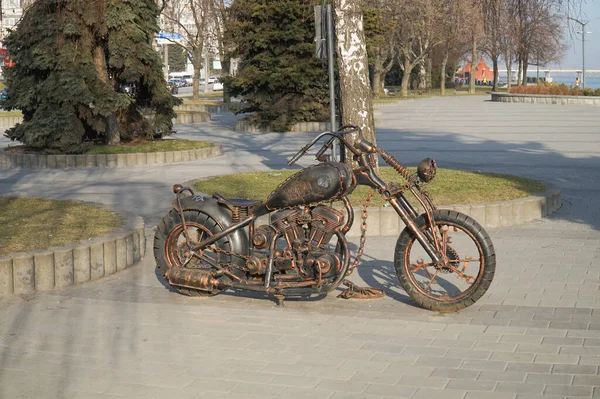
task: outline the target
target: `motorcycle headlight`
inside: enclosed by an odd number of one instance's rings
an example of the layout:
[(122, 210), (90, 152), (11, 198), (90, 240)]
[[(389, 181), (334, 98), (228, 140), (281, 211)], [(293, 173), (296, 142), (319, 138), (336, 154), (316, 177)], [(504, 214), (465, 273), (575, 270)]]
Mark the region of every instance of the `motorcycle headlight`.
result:
[(433, 158), (425, 158), (418, 163), (417, 169), (417, 173), (419, 177), (422, 182), (427, 183), (431, 182), (434, 178), (436, 174), (437, 168), (437, 164)]

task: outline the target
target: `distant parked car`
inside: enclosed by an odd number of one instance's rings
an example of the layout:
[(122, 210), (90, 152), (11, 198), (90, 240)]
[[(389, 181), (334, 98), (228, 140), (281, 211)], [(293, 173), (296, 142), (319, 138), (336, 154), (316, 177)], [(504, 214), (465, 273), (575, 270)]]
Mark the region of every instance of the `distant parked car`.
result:
[(0, 91), (0, 100), (6, 100), (7, 98), (7, 94), (6, 89), (5, 91), (4, 89)]
[(213, 83), (213, 91), (223, 91), (223, 83), (217, 80)]
[(170, 84), (177, 87), (183, 87), (187, 84), (185, 80), (174, 79), (170, 79), (172, 80), (169, 80), (169, 84)]

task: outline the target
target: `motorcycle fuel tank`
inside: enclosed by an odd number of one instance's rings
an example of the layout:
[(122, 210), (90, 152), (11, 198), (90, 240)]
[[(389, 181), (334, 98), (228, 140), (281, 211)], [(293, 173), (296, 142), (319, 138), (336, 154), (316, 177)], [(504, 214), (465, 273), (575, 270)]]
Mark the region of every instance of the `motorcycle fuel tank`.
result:
[(344, 195), (350, 193), (356, 186), (351, 168), (347, 165), (343, 163), (328, 162), (312, 166), (301, 171), (295, 174), (281, 184), (269, 197), (266, 202), (266, 207), (270, 210), (282, 208), (309, 204), (323, 201), (339, 199)]

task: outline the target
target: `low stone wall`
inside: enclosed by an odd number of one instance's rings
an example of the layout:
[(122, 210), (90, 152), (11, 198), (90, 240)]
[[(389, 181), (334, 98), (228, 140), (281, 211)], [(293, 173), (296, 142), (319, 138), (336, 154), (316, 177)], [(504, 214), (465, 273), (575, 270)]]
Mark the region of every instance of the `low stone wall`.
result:
[[(210, 112), (226, 112), (224, 111), (214, 111), (211, 109), (220, 109), (221, 106), (200, 106), (201, 109), (197, 109), (198, 106), (191, 106), (191, 109), (182, 108), (182, 109), (175, 108), (180, 111), (173, 120), (173, 124), (183, 124), (207, 122), (211, 121)], [(5, 130), (13, 127), (17, 124), (23, 121), (22, 117), (20, 116), (2, 117), (0, 114), (0, 128)]]
[(181, 111), (176, 113), (177, 115), (173, 122), (176, 124), (181, 124), (198, 123), (207, 122), (211, 121), (211, 116), (209, 112), (203, 111)]
[[(506, 227), (522, 224), (548, 216), (557, 211), (561, 206), (561, 194), (558, 188), (550, 188), (539, 195), (508, 201), (466, 205), (441, 205), (439, 209), (451, 209), (473, 217), (481, 225), (487, 229), (491, 228)], [(368, 207), (369, 217), (367, 221), (368, 225), (368, 236), (375, 236), (398, 235), (406, 227), (392, 207)], [(354, 207), (354, 224), (346, 236), (353, 237), (360, 236), (361, 215), (362, 207)], [(256, 221), (257, 225), (269, 223), (269, 214)], [(418, 208), (418, 213), (423, 213), (423, 208)], [(344, 208), (338, 209), (345, 212)]]
[(124, 222), (123, 227), (117, 231), (102, 237), (63, 247), (57, 247), (29, 253), (17, 253), (0, 257), (0, 297), (4, 295), (19, 295), (30, 294), (36, 291), (46, 291), (94, 280), (110, 275), (133, 265), (145, 256), (146, 242), (143, 218), (123, 213)]
[[(289, 131), (290, 132), (318, 132), (330, 130), (331, 122), (302, 122), (293, 125)], [(273, 132), (273, 130), (269, 128), (261, 128), (253, 124), (244, 118), (241, 118), (236, 121), (234, 128), (235, 131), (239, 132), (262, 133)]]
[(8, 129), (14, 127), (17, 123), (21, 123), (22, 122), (22, 118), (21, 116), (17, 116), (3, 117), (0, 116), (0, 129)]
[(0, 168), (37, 168), (52, 169), (75, 168), (92, 168), (99, 167), (116, 168), (141, 165), (149, 165), (168, 164), (182, 162), (186, 162), (215, 157), (222, 154), (222, 145), (211, 145), (213, 146), (192, 150), (149, 153), (111, 154), (56, 155), (23, 154), (0, 150)]
[(237, 102), (232, 103), (212, 104), (182, 104), (174, 108), (176, 112), (190, 112), (188, 111), (203, 112), (214, 113), (231, 112), (237, 110), (241, 108), (241, 103)]
[(583, 105), (600, 106), (600, 97), (594, 96), (570, 96), (548, 95), (519, 94), (496, 92), (491, 92), (491, 100), (497, 102), (528, 103), (545, 104), (549, 104), (572, 105), (570, 104)]

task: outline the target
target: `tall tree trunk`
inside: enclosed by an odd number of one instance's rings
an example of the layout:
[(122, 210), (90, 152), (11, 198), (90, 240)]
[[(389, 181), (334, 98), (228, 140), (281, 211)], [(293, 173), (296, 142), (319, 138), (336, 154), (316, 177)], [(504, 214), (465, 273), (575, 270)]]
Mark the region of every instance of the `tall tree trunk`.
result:
[(404, 60), (403, 74), (401, 84), (401, 96), (404, 97), (408, 96), (408, 89), (412, 67), (407, 57), (405, 57)]
[[(115, 113), (112, 113), (105, 118), (106, 142), (109, 145), (118, 145), (120, 141), (119, 125)], [(97, 46), (94, 51), (94, 60), (95, 68), (101, 81), (107, 84), (111, 84), (108, 72), (103, 46)]]
[(428, 56), (425, 61), (426, 77), (426, 88), (427, 90), (431, 90), (433, 85), (432, 80), (432, 61), (430, 56)]
[[(230, 75), (231, 71), (230, 72), (231, 66), (231, 57), (228, 55), (224, 55), (222, 64), (223, 70), (225, 75)], [(226, 103), (230, 103), (231, 101), (230, 90), (229, 84), (224, 84), (223, 87), (223, 102)]]
[(442, 96), (445, 95), (446, 81), (446, 68), (448, 60), (449, 54), (448, 46), (446, 46), (443, 57), (441, 67), (441, 72), (440, 91)]
[(498, 55), (496, 55), (496, 56), (492, 58), (493, 68), (493, 91), (497, 91), (498, 87), (498, 76), (499, 72), (498, 61)]
[(528, 56), (524, 56), (522, 62), (523, 75), (522, 78), (523, 85), (527, 85), (527, 79), (528, 61)]
[(520, 54), (518, 57), (518, 62), (517, 81), (517, 86), (520, 86), (522, 81), (522, 60)]
[(507, 91), (509, 91), (511, 87), (512, 79), (512, 69), (513, 55), (511, 51), (510, 53), (507, 60), (506, 59), (507, 75)]
[[(376, 140), (371, 93), (369, 83), (367, 54), (363, 26), (361, 2), (357, 0), (334, 0), (335, 22), (335, 28), (337, 43), (339, 76), (340, 82), (342, 118), (342, 124), (354, 124), (361, 128), (366, 139), (375, 145)], [(347, 150), (346, 155), (346, 162), (352, 163), (352, 154)]]
[[(203, 65), (203, 60), (202, 53), (203, 47), (198, 45), (195, 50), (193, 64), (194, 69), (193, 76), (193, 101), (199, 101), (200, 78)], [(208, 77), (205, 77), (206, 80)]]
[(477, 54), (477, 41), (475, 35), (476, 34), (473, 34), (472, 41), (472, 58), (470, 71), (469, 78), (469, 93), (471, 94), (475, 94), (475, 86), (476, 66), (478, 65)]
[(379, 98), (381, 91), (381, 73), (383, 68), (381, 56), (379, 47), (374, 49), (373, 71), (372, 92), (374, 98)]
[(425, 59), (422, 59), (419, 63), (418, 75), (416, 87), (420, 90), (423, 90), (427, 88), (427, 76), (425, 65)]

